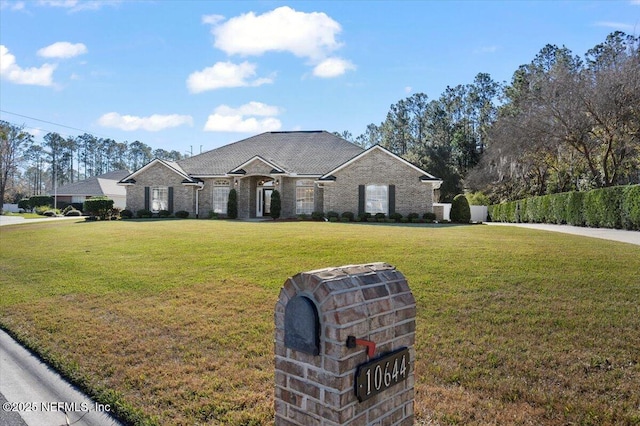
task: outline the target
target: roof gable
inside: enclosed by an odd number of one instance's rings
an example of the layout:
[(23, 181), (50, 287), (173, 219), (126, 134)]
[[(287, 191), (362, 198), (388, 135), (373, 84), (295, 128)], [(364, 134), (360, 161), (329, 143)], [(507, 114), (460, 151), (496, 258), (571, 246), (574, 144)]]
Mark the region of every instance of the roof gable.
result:
[(340, 171), (374, 152), (381, 152), (389, 156), (411, 168), (422, 175), (420, 178), (421, 181), (427, 181), (442, 182), (440, 179), (432, 175), (406, 160), (383, 147), (379, 145), (375, 145), (365, 151), (326, 173), (319, 180), (330, 181), (335, 180), (334, 174)]
[(158, 164), (163, 166), (167, 168), (182, 177), (188, 182), (195, 182), (182, 168), (177, 162), (163, 160), (156, 158), (141, 168), (122, 179), (117, 184), (125, 185), (135, 183), (135, 177)]
[(227, 173), (230, 174), (245, 174), (248, 167), (253, 163), (261, 163), (265, 165), (265, 167), (270, 169), (269, 175), (270, 174), (286, 173), (285, 169), (276, 165), (276, 164), (271, 161), (266, 160), (260, 156), (258, 154), (252, 158), (241, 164), (232, 170)]

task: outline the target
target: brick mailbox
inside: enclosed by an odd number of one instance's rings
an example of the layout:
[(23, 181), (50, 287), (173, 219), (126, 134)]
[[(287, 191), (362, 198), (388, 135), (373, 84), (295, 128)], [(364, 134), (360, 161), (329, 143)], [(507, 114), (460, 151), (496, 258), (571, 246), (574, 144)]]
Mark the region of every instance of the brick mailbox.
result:
[(275, 425), (412, 425), (414, 418), (414, 382), (415, 300), (403, 275), (392, 266), (384, 263), (362, 264), (304, 272), (288, 279), (281, 290), (275, 311)]

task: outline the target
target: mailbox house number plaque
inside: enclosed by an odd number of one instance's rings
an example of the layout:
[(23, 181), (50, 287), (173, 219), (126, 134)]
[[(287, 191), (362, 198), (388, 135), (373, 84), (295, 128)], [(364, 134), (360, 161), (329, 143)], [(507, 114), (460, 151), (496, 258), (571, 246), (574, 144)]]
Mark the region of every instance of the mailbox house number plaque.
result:
[(362, 402), (407, 379), (410, 366), (410, 358), (408, 348), (403, 348), (385, 355), (379, 358), (359, 366), (356, 373), (355, 386), (356, 395), (359, 401)]

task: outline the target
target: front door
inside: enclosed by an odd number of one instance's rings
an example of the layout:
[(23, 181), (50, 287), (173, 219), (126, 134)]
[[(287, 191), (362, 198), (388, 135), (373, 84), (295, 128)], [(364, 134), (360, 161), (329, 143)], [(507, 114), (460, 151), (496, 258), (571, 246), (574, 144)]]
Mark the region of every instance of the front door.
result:
[(273, 192), (273, 181), (268, 181), (261, 184), (257, 187), (256, 206), (256, 217), (270, 216), (271, 196)]

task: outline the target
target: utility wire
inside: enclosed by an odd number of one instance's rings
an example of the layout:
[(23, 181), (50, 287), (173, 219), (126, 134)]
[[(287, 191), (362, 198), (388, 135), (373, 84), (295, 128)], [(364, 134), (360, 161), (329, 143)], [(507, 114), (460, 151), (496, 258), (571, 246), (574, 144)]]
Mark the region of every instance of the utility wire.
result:
[(80, 132), (102, 137), (109, 138), (109, 136), (97, 134), (96, 133), (77, 128), (45, 120), (16, 113), (0, 109), (0, 112), (32, 120), (52, 125), (69, 129), (78, 131)]

